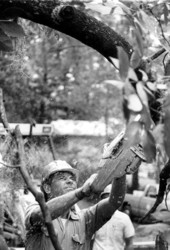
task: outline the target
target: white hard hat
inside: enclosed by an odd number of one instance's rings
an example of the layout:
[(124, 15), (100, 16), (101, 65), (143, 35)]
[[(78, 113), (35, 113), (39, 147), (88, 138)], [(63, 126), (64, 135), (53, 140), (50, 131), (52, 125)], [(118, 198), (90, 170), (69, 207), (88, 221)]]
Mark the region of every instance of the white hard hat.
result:
[(52, 175), (57, 172), (69, 172), (73, 174), (75, 177), (76, 175), (76, 179), (78, 179), (78, 170), (75, 169), (70, 166), (66, 161), (60, 160), (56, 160), (54, 161), (53, 161), (44, 167), (44, 169), (42, 177), (42, 181), (44, 182), (46, 180)]

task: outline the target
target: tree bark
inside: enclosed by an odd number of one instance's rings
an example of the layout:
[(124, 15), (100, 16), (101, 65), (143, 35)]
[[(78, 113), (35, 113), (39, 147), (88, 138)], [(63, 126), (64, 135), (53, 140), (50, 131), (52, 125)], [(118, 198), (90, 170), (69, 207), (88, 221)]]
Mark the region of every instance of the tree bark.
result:
[(49, 0), (44, 1), (40, 0), (39, 1), (33, 0), (0, 0), (0, 9), (1, 19), (4, 18), (18, 17), (30, 20), (66, 34), (78, 40), (88, 46), (96, 50), (106, 58), (109, 60), (109, 57), (117, 58), (117, 46), (123, 47), (123, 48), (130, 57), (133, 50), (130, 44), (126, 40), (107, 25), (101, 22), (93, 17), (82, 11), (72, 6), (68, 5), (61, 5), (60, 1)]

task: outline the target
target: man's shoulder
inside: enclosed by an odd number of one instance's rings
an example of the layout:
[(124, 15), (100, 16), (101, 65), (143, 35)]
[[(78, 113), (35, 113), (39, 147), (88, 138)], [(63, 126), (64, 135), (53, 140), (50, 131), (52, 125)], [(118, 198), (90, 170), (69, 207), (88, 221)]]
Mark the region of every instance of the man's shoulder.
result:
[(128, 219), (129, 217), (127, 214), (118, 210), (116, 210), (113, 216), (118, 217), (116, 218)]
[(113, 220), (111, 221), (121, 221), (124, 225), (131, 224), (132, 223), (130, 218), (129, 215), (128, 215), (125, 213), (118, 210), (116, 210), (111, 219)]
[(34, 211), (38, 208), (39, 208), (39, 206), (38, 202), (33, 202), (35, 203), (32, 203), (29, 205), (28, 206), (26, 209), (25, 218), (25, 224), (26, 228), (30, 226), (31, 225), (30, 220), (31, 217)]
[(37, 203), (36, 201), (28, 205), (26, 210), (26, 214), (31, 211), (32, 211), (38, 207), (39, 207), (38, 201)]
[(118, 217), (122, 217), (126, 218), (128, 215), (118, 210), (116, 210), (113, 216)]

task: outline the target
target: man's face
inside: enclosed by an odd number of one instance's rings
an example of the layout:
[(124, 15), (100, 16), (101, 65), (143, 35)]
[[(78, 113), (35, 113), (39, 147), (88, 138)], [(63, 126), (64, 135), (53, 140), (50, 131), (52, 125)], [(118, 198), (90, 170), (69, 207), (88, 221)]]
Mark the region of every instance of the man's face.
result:
[(77, 187), (76, 177), (71, 173), (69, 172), (56, 172), (52, 178), (51, 185), (51, 194), (52, 198), (62, 195), (76, 189)]

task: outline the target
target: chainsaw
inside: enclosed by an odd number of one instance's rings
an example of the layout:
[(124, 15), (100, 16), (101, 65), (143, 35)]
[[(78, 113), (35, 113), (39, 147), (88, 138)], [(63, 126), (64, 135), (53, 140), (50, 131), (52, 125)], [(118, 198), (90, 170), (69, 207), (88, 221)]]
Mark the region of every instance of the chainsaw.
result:
[(119, 178), (124, 175), (127, 174), (133, 174), (139, 167), (142, 161), (146, 161), (143, 151), (142, 147), (139, 145), (141, 144), (130, 146), (125, 137), (125, 131), (123, 131), (109, 144), (105, 144), (103, 154), (99, 164), (99, 170), (97, 175), (92, 184), (92, 190), (95, 190), (95, 192), (101, 192), (106, 186), (112, 182), (113, 178)]

